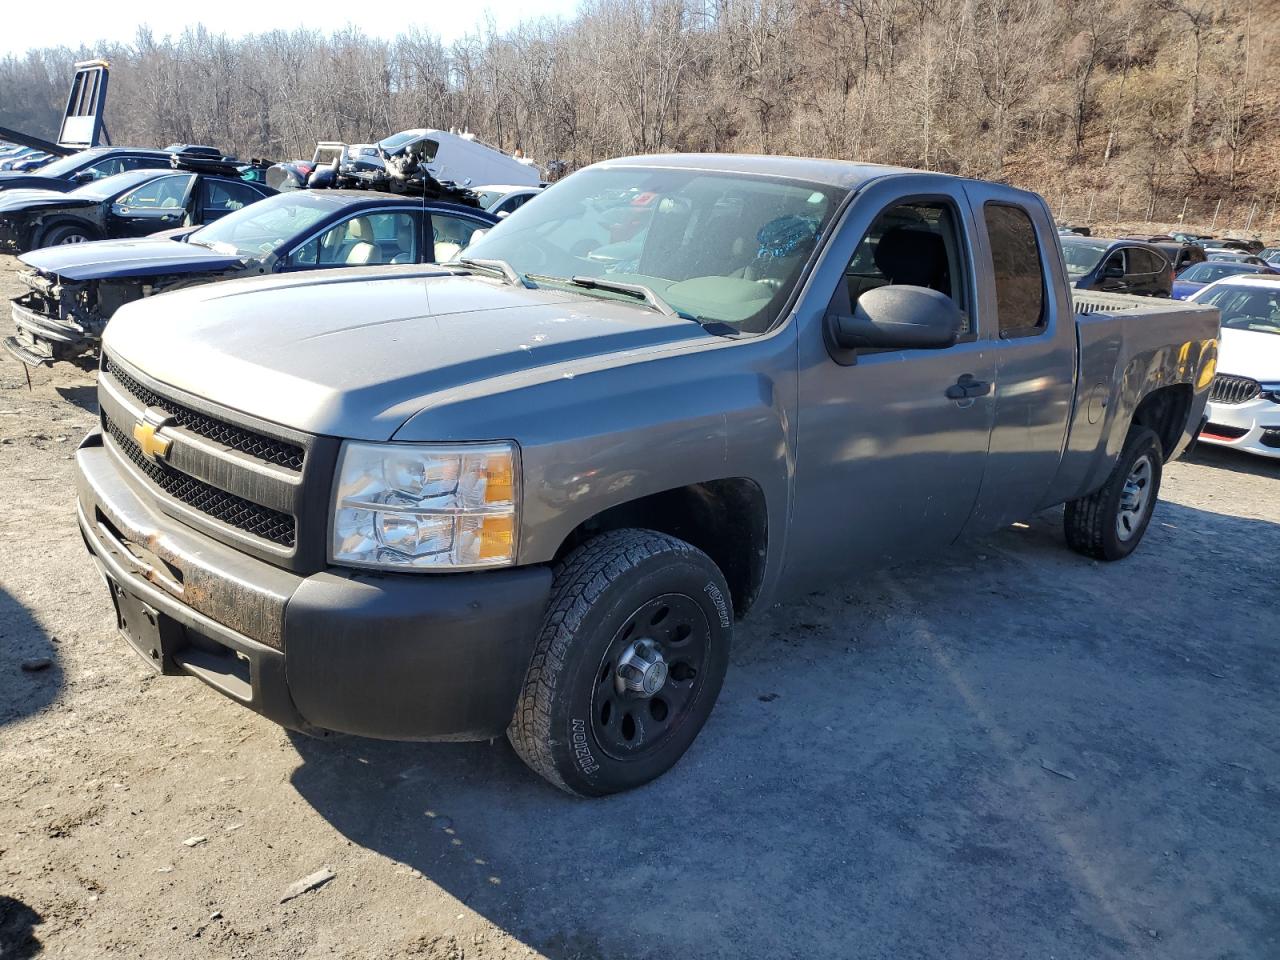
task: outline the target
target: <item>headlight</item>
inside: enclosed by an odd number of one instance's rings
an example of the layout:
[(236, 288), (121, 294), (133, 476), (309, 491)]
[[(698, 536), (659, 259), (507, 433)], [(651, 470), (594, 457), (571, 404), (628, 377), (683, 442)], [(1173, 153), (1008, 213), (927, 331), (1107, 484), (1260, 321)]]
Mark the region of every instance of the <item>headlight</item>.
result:
[(1280, 403), (1280, 383), (1262, 383), (1260, 386), (1260, 396), (1275, 403)]
[(335, 489), (330, 558), (333, 563), (384, 568), (463, 569), (514, 564), (518, 489), (517, 458), (513, 443), (450, 445), (407, 443), (371, 443), (347, 441), (340, 452)]

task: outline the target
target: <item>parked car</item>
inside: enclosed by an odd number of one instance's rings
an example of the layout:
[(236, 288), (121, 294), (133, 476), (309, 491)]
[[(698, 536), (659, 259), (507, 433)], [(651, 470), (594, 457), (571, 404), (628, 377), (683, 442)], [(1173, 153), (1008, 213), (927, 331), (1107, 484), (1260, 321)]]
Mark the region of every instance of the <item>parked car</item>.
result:
[(1170, 262), (1159, 248), (1145, 242), (1096, 238), (1081, 238), (1062, 236), (1060, 240), (1068, 277), (1076, 289), (1161, 297), (1170, 297), (1173, 282), (1173, 271)]
[(1259, 273), (1269, 273), (1280, 274), (1280, 269), (1248, 263), (1239, 263), (1223, 261), (1206, 261), (1189, 267), (1176, 277), (1173, 284), (1172, 296), (1176, 299), (1185, 300), (1208, 284), (1232, 276)]
[(1269, 264), (1275, 264), (1280, 263), (1280, 246), (1266, 247), (1257, 255)]
[(0, 157), (0, 171), (23, 170), (35, 169), (47, 163), (53, 159), (52, 155), (30, 147), (19, 147)]
[(1204, 262), (1207, 258), (1203, 248), (1193, 243), (1183, 243), (1176, 241), (1165, 242), (1153, 240), (1149, 242), (1158, 249), (1172, 265), (1175, 279), (1179, 273), (1187, 267), (1195, 263)]
[[(393, 739), (510, 739), (522, 759), (556, 786), (579, 795), (601, 795), (641, 785), (668, 770), (692, 743), (712, 709), (726, 671), (735, 618), (882, 563), (932, 555), (963, 535), (985, 533), (1064, 501), (1068, 544), (1093, 559), (1119, 560), (1138, 546), (1153, 512), (1163, 465), (1192, 439), (1207, 398), (1219, 320), (1213, 308), (1069, 290), (1048, 205), (1036, 195), (1002, 185), (884, 167), (786, 157), (676, 155), (627, 158), (586, 168), (556, 185), (558, 203), (531, 203), (493, 228), (449, 269), (409, 267), (228, 281), (126, 304), (107, 328), (98, 383), (102, 425), (77, 450), (80, 529), (108, 584), (126, 639), (161, 673), (189, 674), (284, 725)], [(633, 261), (593, 260), (578, 244), (620, 196), (647, 197), (642, 248)]]
[(12, 314), (18, 330), (3, 342), (10, 354), (31, 365), (78, 357), (96, 349), (103, 329), (121, 304), (181, 287), (258, 274), (312, 270), (341, 266), (430, 262), (452, 258), (470, 242), (472, 232), (499, 222), (496, 217), (474, 209), (364, 191), (298, 191), (271, 197), (230, 214), (201, 229), (175, 231), (176, 236), (79, 244), (35, 251), (19, 258), (28, 269), (20, 277), (29, 291), (13, 301)]
[(1245, 240), (1233, 238), (1220, 239), (1206, 239), (1202, 244), (1208, 254), (1219, 252), (1234, 251), (1249, 254), (1255, 253), (1263, 247), (1262, 242), (1255, 240)]
[(481, 208), (500, 217), (508, 216), (546, 188), (538, 186), (493, 185), (476, 190)]
[(1215, 307), (1222, 313), (1218, 363), (1207, 410), (1208, 422), (1198, 435), (1201, 442), (1231, 447), (1270, 458), (1280, 458), (1280, 275), (1247, 274), (1222, 279), (1193, 294), (1191, 301)]
[(82, 243), (94, 240), (144, 236), (166, 228), (206, 224), (274, 193), (267, 187), (242, 181), (234, 167), (222, 167), (228, 175), (198, 173), (184, 169), (148, 169), (119, 174), (81, 186), (67, 193), (36, 190), (11, 191), (0, 195), (0, 252), (20, 253), (42, 247)]
[(144, 169), (161, 169), (170, 167), (173, 154), (167, 151), (122, 147), (96, 147), (56, 159), (29, 173), (0, 172), (0, 191), (19, 189), (37, 189), (55, 192), (68, 192), (79, 186), (123, 172)]
[(1266, 262), (1262, 257), (1236, 250), (1224, 250), (1216, 249), (1208, 252), (1206, 256), (1207, 261), (1245, 263), (1265, 266)]

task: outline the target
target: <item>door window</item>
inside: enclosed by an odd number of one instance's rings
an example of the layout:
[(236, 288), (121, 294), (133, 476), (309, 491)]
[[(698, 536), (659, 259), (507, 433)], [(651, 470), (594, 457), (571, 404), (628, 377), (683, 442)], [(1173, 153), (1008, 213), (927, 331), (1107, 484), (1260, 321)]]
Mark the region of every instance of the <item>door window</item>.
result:
[(1047, 323), (1047, 312), (1045, 308), (1045, 285), (1039, 245), (1034, 226), (1028, 214), (1019, 207), (1001, 203), (987, 203), (984, 207), (984, 215), (991, 251), (999, 333), (1001, 337), (1032, 335), (1044, 329)]
[(338, 224), (304, 244), (291, 255), (289, 263), (299, 266), (330, 266), (396, 264), (417, 262), (417, 219), (414, 213), (404, 211), (391, 213), (369, 214), (351, 218)]
[(157, 178), (122, 196), (119, 201), (120, 205), (136, 210), (165, 209), (175, 209), (183, 206), (191, 178), (191, 175), (176, 175)]
[[(848, 299), (847, 312), (851, 312), (861, 295), (868, 290), (887, 285), (910, 285), (927, 287), (951, 297), (962, 311), (964, 322), (961, 339), (972, 336), (973, 328), (968, 309), (960, 236), (956, 215), (951, 205), (945, 201), (921, 200), (895, 205), (882, 212), (859, 243), (845, 271), (845, 291)], [(836, 302), (835, 310), (845, 310), (844, 303)], [(844, 295), (838, 290), (838, 301), (843, 301)]]
[(204, 179), (201, 184), (201, 207), (207, 218), (212, 219), (242, 208), (260, 198), (258, 193), (246, 185), (224, 180)]
[(434, 213), (430, 216), (434, 242), (435, 262), (445, 262), (456, 256), (470, 244), (472, 236), (483, 225), (472, 220), (441, 214)]

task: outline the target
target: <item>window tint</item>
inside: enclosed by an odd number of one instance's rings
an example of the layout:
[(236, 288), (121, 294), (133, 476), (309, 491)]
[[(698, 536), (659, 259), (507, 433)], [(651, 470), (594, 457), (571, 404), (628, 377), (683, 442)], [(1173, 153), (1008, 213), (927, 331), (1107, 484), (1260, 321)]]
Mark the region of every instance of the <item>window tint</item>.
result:
[[(892, 284), (924, 286), (950, 296), (963, 311), (967, 310), (959, 234), (954, 213), (949, 205), (940, 201), (915, 201), (894, 206), (881, 213), (860, 242), (845, 272), (850, 310), (867, 290)], [(972, 332), (971, 320), (966, 312), (962, 336)]]
[(482, 225), (466, 219), (439, 214), (431, 214), (431, 222), (434, 240), (436, 262), (446, 262), (459, 254), (470, 242), (472, 236)]
[(1129, 251), (1131, 263), (1130, 269), (1133, 274), (1154, 274), (1162, 272), (1167, 268), (1167, 263), (1161, 255), (1139, 248), (1134, 248)]
[(398, 212), (354, 217), (336, 225), (305, 244), (290, 257), (290, 263), (301, 266), (332, 266), (416, 263), (416, 216), (409, 212)]
[(1045, 288), (1039, 248), (1033, 224), (1026, 212), (1016, 207), (1004, 204), (988, 203), (983, 210), (991, 247), (999, 332), (1003, 335), (1042, 328), (1046, 323)]
[(259, 199), (260, 195), (250, 187), (229, 181), (207, 179), (202, 182), (203, 206), (205, 210), (220, 213), (227, 213), (241, 208)]
[(182, 207), (191, 177), (190, 175), (177, 175), (158, 178), (149, 182), (120, 198), (119, 203), (124, 206), (137, 209), (169, 209)]

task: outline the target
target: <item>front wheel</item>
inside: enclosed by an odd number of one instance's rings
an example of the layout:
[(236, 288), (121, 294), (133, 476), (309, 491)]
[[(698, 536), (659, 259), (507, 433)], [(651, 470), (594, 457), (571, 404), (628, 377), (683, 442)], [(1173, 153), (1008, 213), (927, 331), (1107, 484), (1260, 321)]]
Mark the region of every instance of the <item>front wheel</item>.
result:
[(95, 239), (88, 229), (74, 224), (65, 224), (48, 229), (42, 238), (40, 246), (45, 247), (87, 242)]
[(710, 715), (726, 672), (732, 628), (732, 609), (728, 587), (719, 569), (703, 552), (676, 538), (648, 530), (629, 529), (606, 533), (576, 548), (557, 568), (550, 600), (508, 738), (523, 761), (558, 788), (580, 796), (601, 796), (637, 787), (665, 773), (685, 753)]
[(1107, 480), (1101, 488), (1088, 496), (1066, 503), (1064, 522), (1067, 543), (1075, 551), (1100, 560), (1112, 561), (1125, 558), (1137, 547), (1148, 527), (1158, 495), (1162, 475), (1163, 453), (1161, 442), (1155, 432), (1146, 427), (1132, 427), (1123, 448)]

